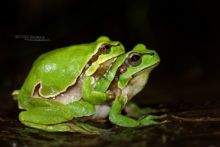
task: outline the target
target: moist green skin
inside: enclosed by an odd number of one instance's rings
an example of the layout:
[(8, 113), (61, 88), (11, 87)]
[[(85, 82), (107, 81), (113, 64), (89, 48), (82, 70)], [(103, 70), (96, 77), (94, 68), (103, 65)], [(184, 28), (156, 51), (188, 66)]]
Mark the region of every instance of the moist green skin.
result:
[[(156, 52), (152, 50), (148, 50), (143, 44), (139, 44), (131, 51), (127, 53), (124, 53), (124, 47), (117, 41), (111, 41), (106, 37), (99, 37), (96, 42), (86, 44), (76, 45), (52, 51), (42, 55), (35, 61), (32, 68), (21, 89), (14, 92), (13, 94), (17, 97), (19, 108), (24, 110), (19, 115), (19, 119), (24, 125), (46, 131), (59, 132), (79, 132), (88, 134), (101, 133), (103, 130), (78, 121), (78, 118), (88, 116), (92, 116), (97, 113), (95, 106), (100, 106), (108, 102), (110, 109), (107, 113), (111, 122), (117, 125), (125, 127), (137, 127), (149, 125), (156, 123), (157, 116), (146, 116), (141, 119), (135, 119), (122, 115), (121, 112), (132, 97), (142, 90), (147, 81), (148, 77), (153, 65), (157, 64), (160, 60)], [(57, 95), (65, 91), (69, 86), (76, 84), (80, 76), (82, 83), (82, 96), (80, 100), (66, 104), (65, 105), (52, 99)], [(141, 63), (137, 66), (132, 66), (127, 63), (127, 69), (123, 73), (117, 74), (122, 65), (126, 63), (128, 58), (132, 53), (137, 53), (141, 55)], [(106, 43), (111, 45), (110, 51), (105, 54), (100, 54), (96, 60), (92, 62), (90, 67), (86, 69), (86, 66), (94, 55), (98, 53), (99, 46)], [(94, 79), (95, 72), (99, 69), (101, 64), (113, 58), (115, 58), (114, 62), (104, 74), (100, 75), (98, 79)], [(33, 93), (39, 90), (37, 94), (38, 98), (34, 98)], [(132, 85), (136, 87), (132, 93)], [(40, 84), (40, 89), (35, 87)], [(153, 57), (148, 54), (154, 53)]]
[(40, 97), (51, 98), (65, 91), (69, 86), (74, 85), (78, 77), (79, 77), (86, 65), (91, 59), (98, 51), (100, 46), (104, 44), (109, 44), (113, 46), (108, 54), (103, 54), (99, 55), (98, 59), (89, 67), (88, 71), (88, 75), (93, 73), (98, 68), (100, 64), (112, 58), (124, 53), (124, 47), (117, 41), (111, 41), (109, 38), (102, 36), (94, 42), (86, 44), (75, 45), (63, 48), (56, 49), (40, 56), (34, 63), (31, 70), (24, 83), (17, 97), (18, 99), (19, 107), (26, 109), (26, 101), (32, 97), (35, 87), (40, 84), (40, 88), (39, 93)]

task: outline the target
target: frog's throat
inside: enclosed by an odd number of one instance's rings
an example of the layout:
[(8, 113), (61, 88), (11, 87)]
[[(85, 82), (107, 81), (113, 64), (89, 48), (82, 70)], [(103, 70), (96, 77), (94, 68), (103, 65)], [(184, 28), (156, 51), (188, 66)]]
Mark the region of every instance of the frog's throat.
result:
[(126, 95), (128, 98), (129, 101), (131, 99), (144, 88), (147, 83), (149, 76), (150, 71), (149, 70), (148, 68), (144, 68), (146, 69), (142, 70), (135, 74), (125, 87), (122, 90), (122, 95)]
[(127, 96), (129, 100), (133, 97), (143, 89), (147, 83), (149, 76), (150, 72), (158, 65), (159, 65), (159, 62), (158, 62), (154, 64), (146, 68), (145, 68), (138, 72), (133, 75), (132, 76), (132, 77), (128, 82), (125, 87), (122, 88), (122, 89), (118, 87), (118, 79), (116, 75), (116, 77), (112, 82), (110, 85), (108, 90), (114, 93), (116, 98), (122, 95), (125, 96)]

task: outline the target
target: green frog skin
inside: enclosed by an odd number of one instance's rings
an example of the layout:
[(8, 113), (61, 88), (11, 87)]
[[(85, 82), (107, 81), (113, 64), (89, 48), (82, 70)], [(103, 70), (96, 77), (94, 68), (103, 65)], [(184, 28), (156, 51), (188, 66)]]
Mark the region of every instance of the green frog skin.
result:
[(25, 81), (20, 90), (14, 90), (13, 95), (18, 100), (18, 107), (22, 110), (19, 115), (19, 120), (26, 126), (52, 132), (78, 132), (88, 134), (97, 134), (104, 130), (88, 124), (86, 120), (92, 121), (107, 120), (116, 125), (124, 127), (138, 127), (151, 125), (158, 123), (154, 121), (160, 117), (149, 115), (139, 118), (138, 112), (131, 112), (134, 114), (138, 114), (136, 118), (127, 117), (130, 115), (122, 115), (121, 112), (124, 109), (129, 110), (129, 103), (132, 98), (143, 89), (147, 82), (149, 75), (153, 68), (157, 66), (160, 61), (158, 54), (153, 50), (148, 50), (144, 44), (137, 44), (131, 51), (125, 52), (124, 46), (118, 41), (111, 41), (107, 36), (100, 36), (95, 42), (70, 46), (53, 50), (40, 56), (34, 63)]

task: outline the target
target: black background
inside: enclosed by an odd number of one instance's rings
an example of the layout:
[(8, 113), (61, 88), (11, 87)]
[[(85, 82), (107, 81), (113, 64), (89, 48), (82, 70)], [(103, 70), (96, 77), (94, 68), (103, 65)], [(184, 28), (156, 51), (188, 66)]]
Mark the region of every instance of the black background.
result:
[[(148, 48), (155, 49), (159, 54), (161, 58), (161, 64), (153, 71), (148, 84), (142, 93), (137, 99), (139, 103), (145, 99), (143, 103), (154, 104), (165, 103), (174, 106), (182, 106), (184, 101), (188, 105), (204, 103), (212, 99), (213, 103), (220, 101), (219, 90), (219, 84), (220, 80), (219, 75), (220, 59), (219, 61), (220, 33), (219, 9), (217, 3), (210, 1), (188, 0), (183, 1), (165, 0), (151, 0), (121, 1), (116, 0), (104, 1), (56, 0), (9, 0), (3, 2), (0, 6), (1, 15), (0, 32), (0, 83), (1, 103), (0, 111), (4, 114), (9, 114), (15, 110), (16, 103), (9, 94), (15, 89), (20, 88), (34, 60), (41, 54), (55, 48), (81, 43), (92, 42), (101, 35), (107, 35), (113, 40), (118, 40), (123, 43), (127, 51), (132, 49), (139, 42), (146, 44)], [(20, 35), (31, 36), (38, 36), (48, 39), (47, 41), (26, 40)]]

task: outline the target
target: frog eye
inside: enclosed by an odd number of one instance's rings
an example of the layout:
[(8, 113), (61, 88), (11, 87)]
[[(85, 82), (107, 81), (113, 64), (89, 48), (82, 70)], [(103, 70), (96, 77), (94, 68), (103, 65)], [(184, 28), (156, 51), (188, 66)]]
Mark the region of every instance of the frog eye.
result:
[(111, 46), (107, 44), (102, 44), (104, 45), (100, 46), (99, 50), (104, 54), (106, 54), (110, 52), (110, 50)]
[(141, 63), (142, 59), (141, 61), (141, 55), (138, 53), (134, 52), (130, 54), (129, 53), (128, 59), (128, 63), (133, 66), (137, 66)]

